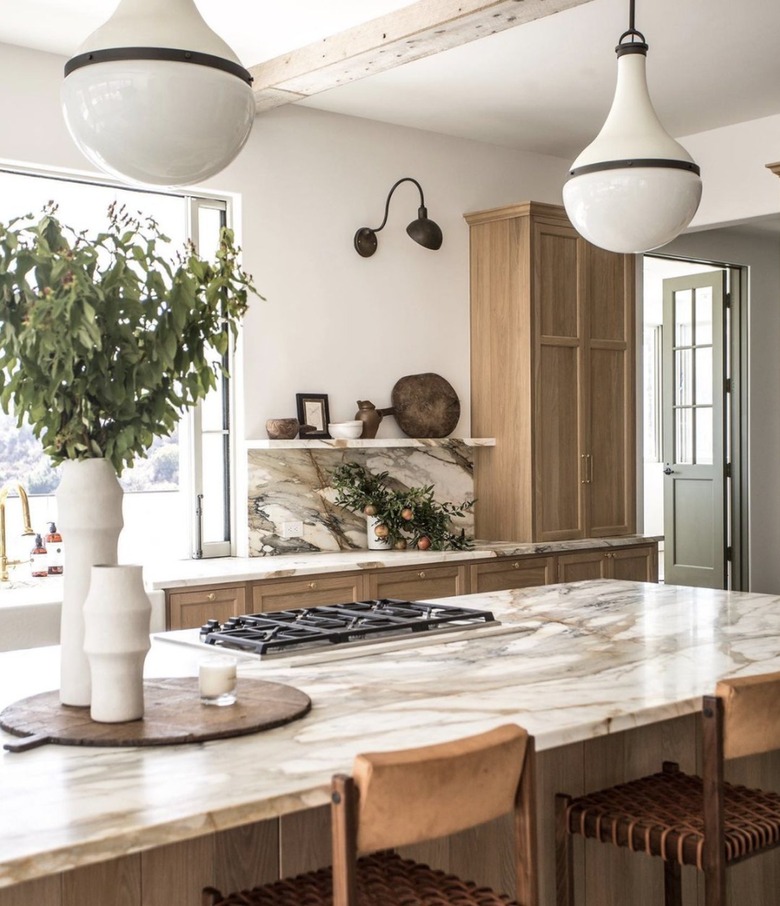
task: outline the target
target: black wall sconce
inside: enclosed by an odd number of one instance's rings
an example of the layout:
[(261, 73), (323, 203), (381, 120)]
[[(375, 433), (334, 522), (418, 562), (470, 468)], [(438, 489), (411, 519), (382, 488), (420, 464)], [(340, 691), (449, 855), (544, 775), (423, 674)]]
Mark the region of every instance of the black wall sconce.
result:
[(425, 205), (422, 187), (416, 180), (410, 177), (404, 177), (396, 182), (392, 187), (387, 197), (383, 222), (376, 228), (361, 227), (354, 235), (354, 244), (356, 251), (363, 257), (370, 257), (375, 253), (378, 243), (376, 234), (384, 228), (387, 222), (390, 200), (396, 188), (403, 182), (413, 182), (417, 187), (420, 194), (420, 205), (417, 219), (411, 222), (406, 229), (409, 236), (420, 245), (431, 250), (437, 250), (441, 247), (443, 238), (441, 229), (435, 222), (429, 219)]

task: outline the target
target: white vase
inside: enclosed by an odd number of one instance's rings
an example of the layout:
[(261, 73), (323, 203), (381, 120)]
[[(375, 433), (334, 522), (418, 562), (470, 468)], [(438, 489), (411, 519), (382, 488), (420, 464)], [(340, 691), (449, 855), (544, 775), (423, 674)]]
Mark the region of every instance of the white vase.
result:
[(94, 565), (91, 570), (90, 588), (83, 606), (84, 626), (84, 647), (91, 675), (91, 717), (94, 721), (114, 723), (140, 719), (144, 713), (143, 672), (144, 661), (150, 646), (151, 602), (144, 589), (142, 567), (138, 565)]
[(369, 550), (387, 550), (391, 548), (391, 544), (388, 538), (377, 538), (375, 532), (375, 527), (382, 522), (377, 516), (366, 516), (367, 526), (367, 546)]
[(84, 637), (83, 606), (90, 583), (93, 564), (116, 564), (118, 538), (123, 525), (122, 508), (123, 492), (112, 464), (106, 459), (97, 458), (80, 461), (66, 461), (63, 465), (61, 482), (56, 492), (58, 526), (63, 538), (65, 553), (61, 623), (61, 665), (60, 702), (66, 705), (86, 707), (90, 705), (90, 669), (83, 649)]

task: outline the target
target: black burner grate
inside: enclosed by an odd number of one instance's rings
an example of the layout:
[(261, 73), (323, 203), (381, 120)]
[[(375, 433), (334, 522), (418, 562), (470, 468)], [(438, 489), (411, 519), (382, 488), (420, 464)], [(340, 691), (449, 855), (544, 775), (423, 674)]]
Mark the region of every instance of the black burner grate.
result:
[(205, 644), (250, 651), (261, 655), (356, 642), (373, 638), (389, 637), (447, 629), (463, 629), (497, 622), (491, 612), (443, 604), (414, 602), (392, 599), (372, 600), (239, 616), (220, 624), (218, 620), (210, 620), (200, 629), (200, 638)]

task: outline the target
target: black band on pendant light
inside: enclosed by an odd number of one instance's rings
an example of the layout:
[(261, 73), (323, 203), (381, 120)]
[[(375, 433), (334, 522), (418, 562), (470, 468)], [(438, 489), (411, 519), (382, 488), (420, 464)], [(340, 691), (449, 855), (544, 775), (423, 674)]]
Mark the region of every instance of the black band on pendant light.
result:
[(386, 201), (384, 216), (381, 224), (375, 228), (362, 227), (355, 233), (354, 244), (356, 251), (363, 257), (371, 257), (375, 252), (378, 245), (376, 234), (384, 228), (388, 219), (390, 200), (396, 188), (404, 182), (413, 182), (417, 187), (420, 194), (420, 206), (418, 210), (418, 218), (407, 226), (407, 233), (415, 242), (428, 249), (437, 250), (441, 247), (443, 239), (442, 232), (438, 224), (428, 218), (422, 187), (414, 178), (404, 177), (396, 182), (391, 188)]
[(66, 77), (72, 72), (83, 67), (99, 63), (132, 60), (160, 60), (186, 63), (205, 66), (223, 71), (239, 78), (251, 86), (253, 79), (249, 72), (239, 64), (218, 56), (202, 52), (160, 47), (120, 47), (87, 52), (77, 55), (66, 62), (63, 73)]
[(691, 161), (655, 158), (646, 158), (644, 159), (631, 159), (607, 161), (586, 165), (570, 170), (570, 175), (575, 176), (595, 172), (614, 169), (649, 167), (687, 170), (700, 176), (700, 167), (695, 163)]

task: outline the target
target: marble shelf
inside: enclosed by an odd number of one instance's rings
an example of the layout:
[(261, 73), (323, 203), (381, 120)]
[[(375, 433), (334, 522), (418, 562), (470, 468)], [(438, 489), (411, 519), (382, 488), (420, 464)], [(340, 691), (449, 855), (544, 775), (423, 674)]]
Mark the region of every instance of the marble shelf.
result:
[(457, 437), (429, 438), (392, 437), (388, 438), (358, 439), (326, 438), (279, 440), (262, 439), (245, 441), (245, 450), (315, 449), (323, 450), (351, 448), (356, 449), (410, 448), (416, 449), (447, 446), (455, 442), (471, 447), (493, 447), (496, 443), (495, 438), (465, 438)]

